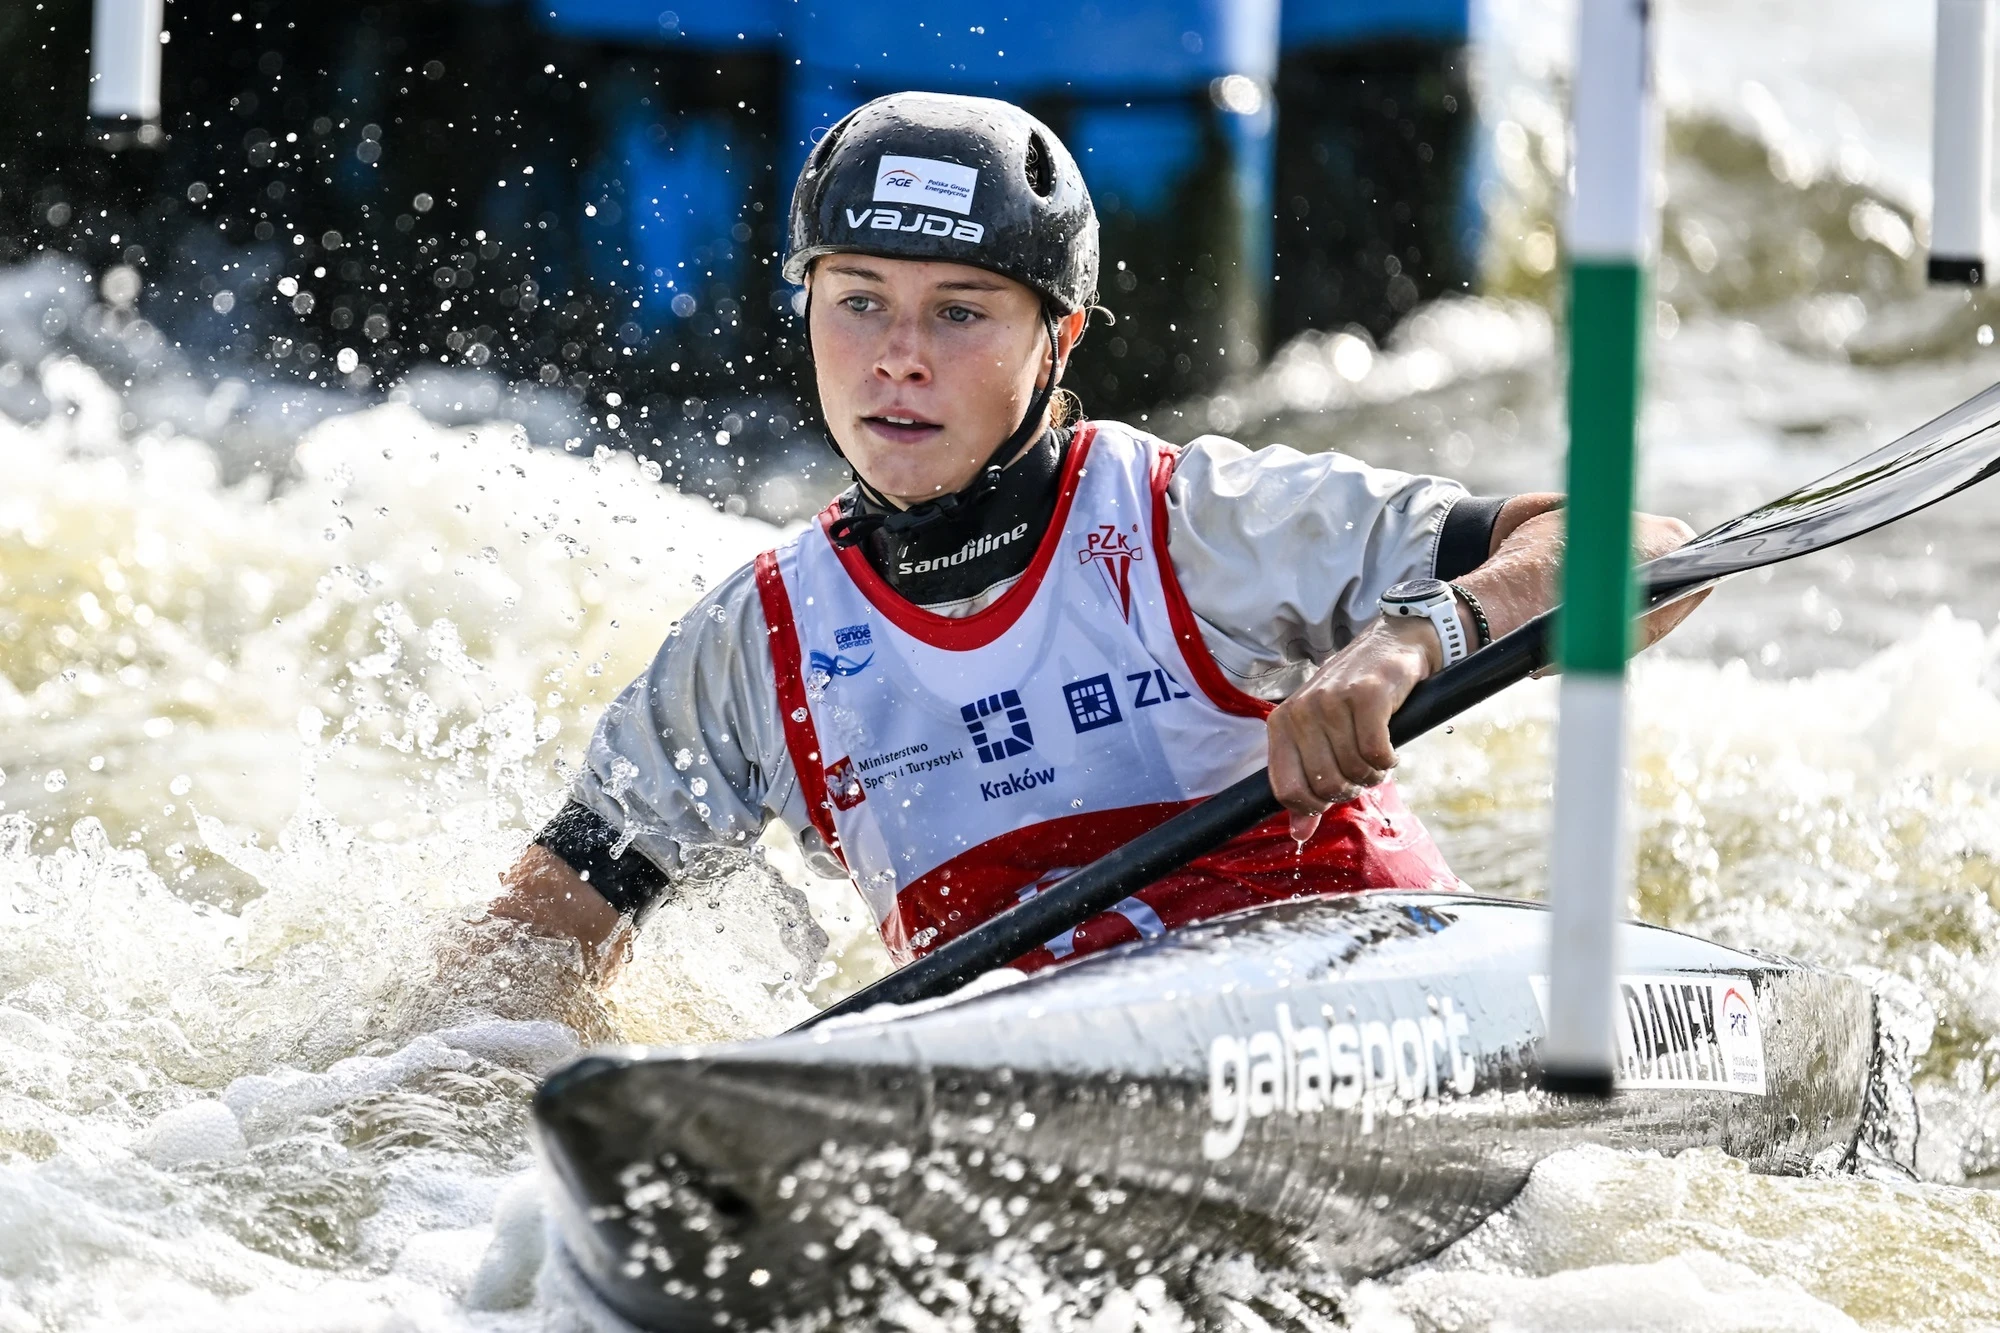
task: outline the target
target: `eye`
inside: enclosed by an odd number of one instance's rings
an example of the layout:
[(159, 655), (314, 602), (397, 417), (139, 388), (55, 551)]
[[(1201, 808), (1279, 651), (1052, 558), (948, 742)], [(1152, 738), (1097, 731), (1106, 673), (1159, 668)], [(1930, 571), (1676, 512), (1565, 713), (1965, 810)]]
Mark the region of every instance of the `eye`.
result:
[(863, 314), (868, 312), (875, 304), (872, 297), (857, 294), (843, 298), (840, 303), (845, 308), (856, 314)]
[(945, 308), (942, 312), (944, 318), (951, 322), (961, 324), (967, 324), (976, 320), (980, 317), (978, 313), (965, 307), (953, 305)]

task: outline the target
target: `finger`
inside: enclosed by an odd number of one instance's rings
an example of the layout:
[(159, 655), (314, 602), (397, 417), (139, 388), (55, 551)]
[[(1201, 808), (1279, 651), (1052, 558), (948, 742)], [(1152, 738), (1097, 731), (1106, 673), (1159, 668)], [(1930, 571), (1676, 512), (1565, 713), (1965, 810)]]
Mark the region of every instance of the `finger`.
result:
[(1309, 841), (1320, 825), (1321, 819), (1320, 814), (1302, 815), (1295, 812), (1290, 814), (1289, 822), (1291, 838), (1300, 845)]
[(1389, 770), (1395, 767), (1397, 759), (1389, 734), (1390, 709), (1387, 692), (1375, 690), (1359, 690), (1350, 699), (1349, 715), (1357, 757), (1371, 770), (1373, 777), (1356, 779), (1364, 785), (1375, 785), (1386, 778)]
[(1640, 648), (1649, 647), (1670, 632), (1691, 614), (1708, 597), (1709, 592), (1705, 590), (1667, 605), (1643, 617)]
[(1313, 793), (1305, 777), (1305, 768), (1289, 730), (1275, 725), (1270, 730), (1269, 755), (1269, 768), (1272, 790), (1278, 801), (1296, 816), (1312, 816), (1324, 809), (1327, 803)]
[(1336, 744), (1337, 733), (1333, 732), (1326, 718), (1317, 711), (1298, 717), (1291, 732), (1299, 753), (1309, 787), (1323, 804), (1337, 803), (1351, 797), (1351, 786)]
[(1351, 709), (1343, 707), (1336, 714), (1325, 719), (1325, 739), (1338, 765), (1342, 785), (1348, 789), (1336, 797), (1330, 795), (1329, 799), (1340, 801), (1351, 799), (1358, 787), (1375, 785), (1383, 776), (1373, 766), (1362, 759), (1357, 745)]

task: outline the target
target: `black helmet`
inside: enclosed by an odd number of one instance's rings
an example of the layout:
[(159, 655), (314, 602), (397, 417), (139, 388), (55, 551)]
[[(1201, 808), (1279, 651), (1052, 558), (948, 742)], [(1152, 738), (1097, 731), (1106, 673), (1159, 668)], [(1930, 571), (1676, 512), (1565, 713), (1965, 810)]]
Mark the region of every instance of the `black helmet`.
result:
[(913, 260), (956, 262), (988, 269), (1034, 288), (1059, 315), (1084, 309), (1096, 300), (1099, 261), (1098, 221), (1075, 160), (1047, 126), (1017, 106), (996, 99), (912, 92), (880, 97), (853, 111), (827, 132), (809, 155), (793, 193), (784, 278), (801, 284), (813, 259), (842, 251)]

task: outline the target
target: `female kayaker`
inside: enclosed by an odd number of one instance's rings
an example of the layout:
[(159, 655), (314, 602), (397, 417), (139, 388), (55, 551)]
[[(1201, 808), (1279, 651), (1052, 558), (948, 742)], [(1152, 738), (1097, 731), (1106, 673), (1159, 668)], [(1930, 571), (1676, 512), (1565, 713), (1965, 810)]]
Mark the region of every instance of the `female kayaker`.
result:
[[(725, 579), (671, 630), (649, 669), (605, 711), (567, 805), (509, 871), (494, 913), (581, 943), (596, 975), (616, 967), (630, 932), (671, 891), (688, 848), (753, 842), (771, 818), (789, 825), (818, 869), (852, 877), (899, 961), (933, 948), (1266, 763), (1288, 812), (1021, 959), (1030, 968), (1272, 898), (1386, 887), (1457, 887), (1437, 847), (1396, 795), (1387, 720), (1417, 682), (1549, 606), (1562, 543), (1558, 495), (1471, 498), (1456, 482), (1208, 436), (1179, 449), (1122, 423), (1076, 421), (1057, 385), (1097, 299), (1098, 223), (1077, 165), (1051, 130), (1016, 106), (985, 99), (905, 93), (872, 101), (838, 123), (812, 150), (792, 199), (785, 277), (806, 287), (807, 334), (826, 428), (857, 479), (805, 532)], [(1691, 535), (1678, 519), (1641, 517), (1640, 555), (1664, 553)]]

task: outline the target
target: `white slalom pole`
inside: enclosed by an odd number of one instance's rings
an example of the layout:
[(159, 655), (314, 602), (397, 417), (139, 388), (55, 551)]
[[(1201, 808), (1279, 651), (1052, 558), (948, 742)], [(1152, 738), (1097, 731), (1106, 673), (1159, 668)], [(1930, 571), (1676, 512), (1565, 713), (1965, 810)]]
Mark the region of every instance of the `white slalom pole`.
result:
[(135, 131), (158, 120), (160, 113), (160, 74), (164, 0), (94, 0), (91, 48), (90, 115), (106, 122), (117, 122)]
[(1541, 1053), (1545, 1088), (1578, 1095), (1609, 1096), (1614, 1074), (1613, 994), (1616, 982), (1615, 927), (1627, 910), (1632, 869), (1624, 835), (1625, 673), (1636, 603), (1630, 552), (1644, 317), (1648, 304), (1644, 274), (1656, 227), (1651, 191), (1655, 155), (1646, 0), (1581, 0), (1573, 102), (1575, 192), (1569, 222), (1571, 278), (1568, 521), (1559, 645), (1562, 675), (1550, 888), (1552, 910), (1548, 1036)]
[(1984, 284), (1989, 248), (1987, 217), (1992, 177), (1991, 159), (1994, 103), (1993, 0), (1938, 0), (1934, 75), (1933, 208), (1928, 276), (1931, 283), (1978, 286)]

